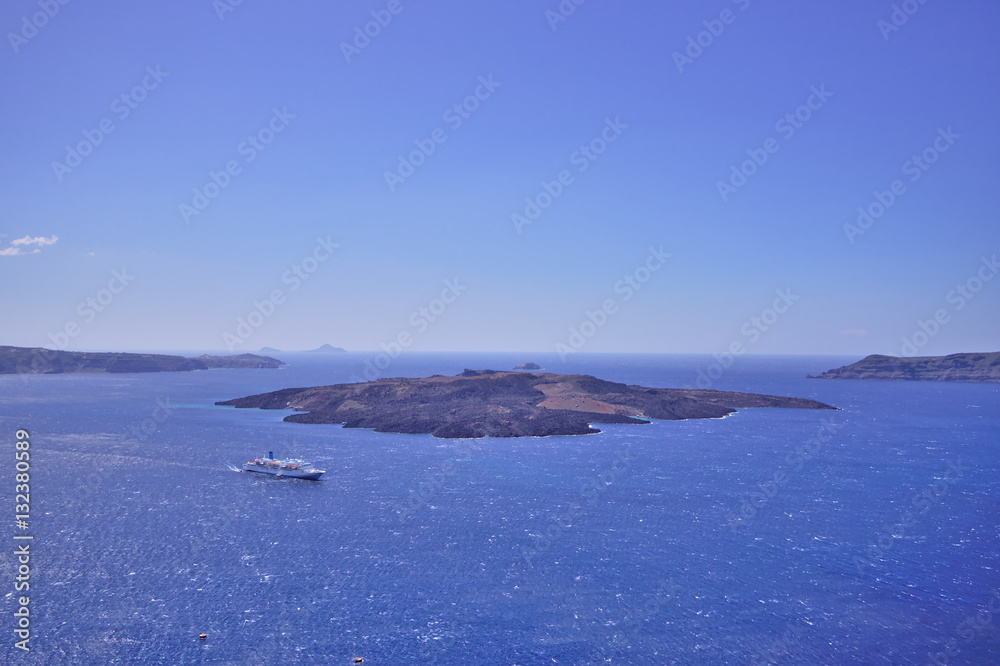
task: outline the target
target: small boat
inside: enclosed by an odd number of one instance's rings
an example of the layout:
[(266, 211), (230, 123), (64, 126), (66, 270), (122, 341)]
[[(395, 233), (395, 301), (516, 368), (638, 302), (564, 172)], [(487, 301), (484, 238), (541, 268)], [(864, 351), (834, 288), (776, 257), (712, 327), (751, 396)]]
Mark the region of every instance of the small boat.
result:
[(326, 471), (314, 468), (312, 463), (297, 459), (279, 460), (274, 459), (273, 452), (269, 452), (267, 458), (258, 458), (243, 464), (242, 469), (248, 472), (254, 472), (273, 475), (277, 477), (285, 477), (312, 480), (318, 480)]

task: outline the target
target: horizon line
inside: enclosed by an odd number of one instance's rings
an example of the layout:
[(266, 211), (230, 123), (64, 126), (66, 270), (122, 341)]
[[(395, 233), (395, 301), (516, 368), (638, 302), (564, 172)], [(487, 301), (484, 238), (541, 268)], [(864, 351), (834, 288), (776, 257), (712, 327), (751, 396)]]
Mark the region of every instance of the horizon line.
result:
[[(387, 353), (381, 349), (362, 349), (327, 352), (319, 352), (315, 349), (282, 350), (263, 352), (259, 350), (226, 350), (207, 348), (154, 348), (150, 347), (138, 348), (92, 349), (55, 349), (45, 346), (39, 347), (20, 347), (26, 349), (45, 349), (49, 351), (76, 353), (153, 353), (164, 354), (209, 353), (223, 355), (258, 354), (290, 354), (305, 353), (328, 356)], [(572, 355), (590, 356), (613, 355), (704, 356), (719, 355), (725, 352), (713, 351), (577, 351)], [(559, 355), (558, 351), (482, 350), (405, 350), (405, 354), (482, 354)], [(770, 356), (793, 357), (827, 356), (834, 357), (842, 357), (880, 355), (903, 358), (914, 358), (918, 356), (901, 356), (876, 352), (847, 354), (843, 353), (817, 352), (762, 353), (746, 351), (738, 356), (749, 356), (766, 357)], [(996, 353), (988, 351), (958, 351), (938, 354), (929, 354), (925, 356), (946, 356), (954, 354)], [(18, 345), (0, 345), (1, 346), (18, 347)]]

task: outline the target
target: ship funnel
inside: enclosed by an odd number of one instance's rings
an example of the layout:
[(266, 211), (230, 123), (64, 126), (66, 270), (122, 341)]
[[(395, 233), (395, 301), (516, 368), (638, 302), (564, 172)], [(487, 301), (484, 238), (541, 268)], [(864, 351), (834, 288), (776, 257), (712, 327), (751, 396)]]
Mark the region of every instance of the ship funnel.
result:
[(268, 459), (273, 460), (273, 451), (269, 451), (268, 458)]

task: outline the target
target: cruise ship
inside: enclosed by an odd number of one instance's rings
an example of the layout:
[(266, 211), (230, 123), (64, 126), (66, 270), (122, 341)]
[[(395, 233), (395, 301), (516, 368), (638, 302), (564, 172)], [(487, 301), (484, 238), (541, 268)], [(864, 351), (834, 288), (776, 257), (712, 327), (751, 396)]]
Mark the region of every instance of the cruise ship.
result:
[(278, 477), (285, 477), (312, 480), (318, 480), (326, 471), (317, 469), (310, 463), (299, 459), (275, 460), (273, 456), (273, 452), (269, 452), (267, 458), (257, 458), (242, 465), (243, 471), (269, 474)]

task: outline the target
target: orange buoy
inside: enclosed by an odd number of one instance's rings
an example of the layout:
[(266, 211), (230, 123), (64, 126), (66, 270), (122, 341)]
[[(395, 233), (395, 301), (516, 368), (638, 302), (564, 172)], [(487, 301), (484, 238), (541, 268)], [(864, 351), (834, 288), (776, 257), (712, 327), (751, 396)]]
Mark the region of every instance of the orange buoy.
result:
[(205, 640), (207, 639), (207, 635), (206, 633), (202, 633), (200, 634), (199, 635), (199, 640)]
[(363, 658), (359, 657), (355, 657), (357, 658), (354, 658), (354, 663), (361, 663), (363, 662)]

